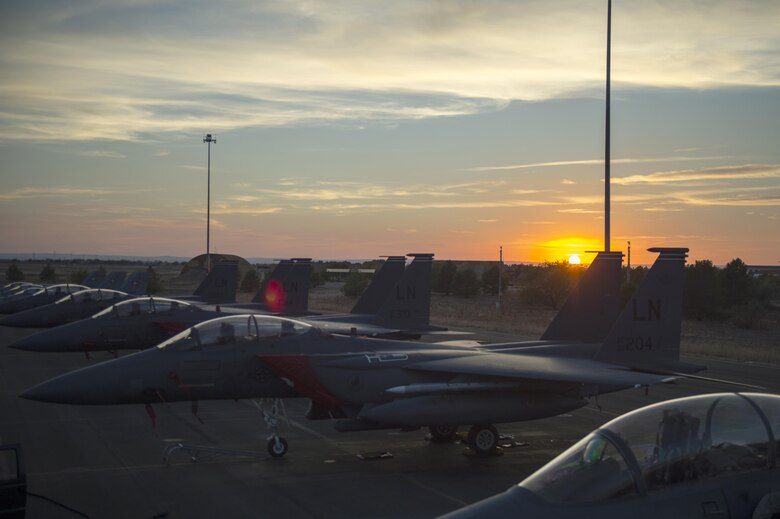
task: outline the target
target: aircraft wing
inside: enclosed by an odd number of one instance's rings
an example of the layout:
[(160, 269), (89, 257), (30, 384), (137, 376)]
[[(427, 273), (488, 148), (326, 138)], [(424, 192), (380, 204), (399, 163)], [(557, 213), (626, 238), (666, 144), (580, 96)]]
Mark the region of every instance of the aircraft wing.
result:
[(554, 358), (528, 355), (492, 353), (462, 356), (410, 363), (403, 367), (412, 370), (445, 373), (483, 377), (497, 377), (518, 380), (539, 380), (557, 382), (627, 386), (642, 386), (667, 382), (679, 377), (669, 375), (645, 373), (622, 368), (588, 359), (568, 358)]

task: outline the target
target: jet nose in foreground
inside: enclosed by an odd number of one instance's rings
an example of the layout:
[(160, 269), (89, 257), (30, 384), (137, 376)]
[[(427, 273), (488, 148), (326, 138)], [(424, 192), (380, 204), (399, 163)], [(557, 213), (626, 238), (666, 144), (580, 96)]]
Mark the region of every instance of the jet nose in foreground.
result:
[(27, 399), (45, 402), (88, 405), (135, 403), (143, 402), (143, 366), (147, 363), (144, 354), (153, 352), (139, 352), (131, 355), (74, 371), (41, 383), (23, 392), (19, 397)]

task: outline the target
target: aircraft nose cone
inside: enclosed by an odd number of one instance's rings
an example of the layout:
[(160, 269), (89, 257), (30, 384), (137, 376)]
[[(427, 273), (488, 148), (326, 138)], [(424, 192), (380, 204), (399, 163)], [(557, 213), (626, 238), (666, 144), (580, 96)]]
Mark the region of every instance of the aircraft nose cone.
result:
[(63, 375), (39, 384), (25, 391), (19, 395), (21, 398), (44, 402), (76, 404), (99, 403), (101, 402), (93, 401), (95, 397), (99, 397), (101, 392), (95, 391), (94, 388), (90, 391), (76, 375), (78, 372)]
[(21, 398), (45, 402), (86, 405), (97, 405), (131, 403), (139, 403), (144, 401), (144, 381), (150, 364), (154, 365), (154, 358), (150, 358), (147, 352), (140, 352), (117, 359), (111, 360), (64, 374), (30, 388), (19, 395)]
[(39, 332), (20, 339), (10, 344), (9, 347), (17, 350), (43, 352), (53, 352), (68, 351), (63, 347), (56, 334), (52, 334), (48, 332)]
[(118, 397), (122, 389), (122, 378), (117, 376), (117, 370), (110, 364), (114, 361), (108, 361), (103, 363), (64, 374), (39, 384), (28, 389), (19, 395), (21, 398), (44, 402), (87, 405), (118, 403)]

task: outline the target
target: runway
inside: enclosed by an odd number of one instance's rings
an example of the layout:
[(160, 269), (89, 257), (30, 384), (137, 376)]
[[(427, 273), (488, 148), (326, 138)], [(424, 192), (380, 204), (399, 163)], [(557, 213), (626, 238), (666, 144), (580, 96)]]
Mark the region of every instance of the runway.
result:
[[(156, 429), (142, 406), (66, 406), (21, 400), (16, 396), (27, 387), (68, 371), (111, 357), (95, 354), (90, 362), (82, 354), (43, 354), (7, 349), (6, 344), (35, 331), (0, 327), (0, 444), (19, 443), (23, 444), (29, 491), (64, 504), (92, 518), (210, 517), (401, 518), (434, 517), (509, 488), (593, 429), (616, 416), (637, 407), (677, 397), (728, 390), (724, 385), (688, 380), (659, 387), (631, 390), (604, 396), (575, 412), (549, 419), (498, 426), (499, 431), (529, 445), (506, 448), (503, 455), (484, 458), (463, 455), (463, 445), (431, 443), (425, 439), (426, 430), (412, 432), (384, 431), (353, 433), (336, 433), (330, 421), (310, 421), (303, 417), (309, 403), (299, 398), (285, 402), (289, 423), (280, 427), (291, 448), (286, 457), (272, 460), (265, 450), (267, 432), (262, 418), (252, 402), (200, 402), (199, 421), (188, 404), (156, 404)], [(709, 366), (703, 375), (763, 386), (772, 392), (780, 392), (780, 369), (770, 366), (697, 358), (688, 360)], [(194, 463), (186, 451), (173, 452), (167, 465), (161, 462), (165, 448), (180, 443), (258, 452), (258, 459), (202, 453)], [(28, 518), (70, 518), (79, 516), (40, 498), (28, 497)], [(358, 453), (389, 452), (393, 457), (362, 460)], [(494, 340), (493, 335), (475, 338)]]

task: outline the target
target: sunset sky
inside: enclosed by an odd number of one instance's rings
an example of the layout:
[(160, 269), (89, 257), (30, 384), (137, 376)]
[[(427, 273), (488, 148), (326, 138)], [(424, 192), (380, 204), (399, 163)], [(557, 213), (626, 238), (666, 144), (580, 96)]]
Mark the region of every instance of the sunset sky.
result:
[[(606, 0), (394, 1), (313, 0), (208, 2), (124, 1), (0, 1), (0, 252), (194, 256), (205, 251), (206, 132), (217, 134), (212, 150), (212, 250), (252, 257), (366, 258), (411, 252), (434, 252), (438, 259), (494, 259), (501, 244), (507, 261), (563, 260), (571, 254), (603, 248), (603, 191)], [(773, 0), (614, 0), (612, 74), (612, 249), (625, 251), (631, 239), (633, 263), (651, 262), (648, 246), (688, 246), (693, 259), (710, 259), (721, 265), (738, 256), (750, 264), (778, 265), (780, 249), (780, 2)]]

